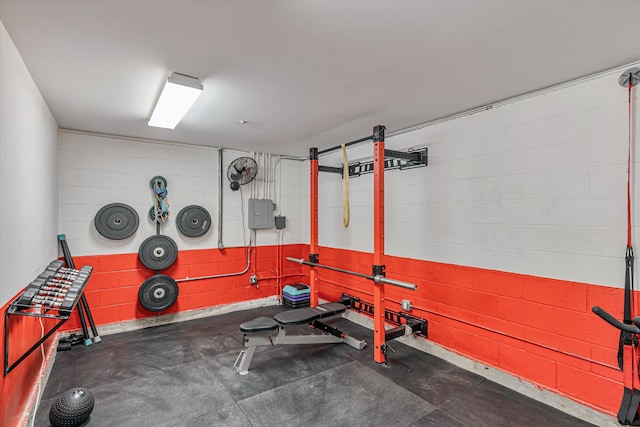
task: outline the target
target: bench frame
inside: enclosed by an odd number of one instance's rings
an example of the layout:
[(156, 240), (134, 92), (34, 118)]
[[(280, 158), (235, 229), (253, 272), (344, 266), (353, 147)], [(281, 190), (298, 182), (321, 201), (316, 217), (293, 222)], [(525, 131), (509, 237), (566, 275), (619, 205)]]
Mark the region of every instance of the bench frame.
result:
[[(344, 343), (358, 350), (364, 349), (366, 345), (365, 341), (354, 338), (342, 332), (338, 329), (324, 323), (316, 319), (312, 319), (308, 322), (286, 325), (279, 323), (276, 317), (273, 321), (273, 327), (268, 329), (254, 332), (250, 331), (244, 331), (243, 342), (243, 347), (234, 364), (234, 367), (240, 375), (247, 375), (249, 371), (249, 367), (258, 346), (270, 346), (284, 344), (286, 345), (291, 344), (297, 345), (304, 344), (311, 344)], [(287, 328), (291, 326), (300, 326), (307, 325), (315, 331), (322, 331), (318, 334), (296, 335), (287, 335)], [(327, 317), (323, 317), (323, 319), (330, 319), (340, 317), (345, 310), (339, 312)]]

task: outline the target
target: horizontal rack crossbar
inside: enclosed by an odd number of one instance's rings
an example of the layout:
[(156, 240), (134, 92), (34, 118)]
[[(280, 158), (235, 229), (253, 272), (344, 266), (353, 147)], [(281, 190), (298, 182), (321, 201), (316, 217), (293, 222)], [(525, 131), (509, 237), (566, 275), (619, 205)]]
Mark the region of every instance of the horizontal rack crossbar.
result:
[[(417, 151), (404, 152), (389, 150), (385, 150), (384, 170), (388, 170), (399, 169), (401, 170), (410, 169), (421, 167), (426, 167), (428, 164), (428, 149), (424, 148)], [(349, 177), (357, 177), (363, 174), (372, 173), (374, 170), (374, 162), (372, 161), (354, 163), (349, 165)], [(343, 167), (338, 167), (318, 165), (318, 172), (327, 172), (343, 175)]]

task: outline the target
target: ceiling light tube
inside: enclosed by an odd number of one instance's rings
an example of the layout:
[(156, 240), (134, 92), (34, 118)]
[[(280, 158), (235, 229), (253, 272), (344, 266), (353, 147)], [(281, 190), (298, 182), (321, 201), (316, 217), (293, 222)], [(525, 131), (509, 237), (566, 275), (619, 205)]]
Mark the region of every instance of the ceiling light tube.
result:
[(149, 126), (171, 129), (175, 128), (192, 106), (203, 91), (203, 87), (199, 79), (181, 74), (177, 73), (172, 73), (167, 80), (150, 119), (148, 123)]

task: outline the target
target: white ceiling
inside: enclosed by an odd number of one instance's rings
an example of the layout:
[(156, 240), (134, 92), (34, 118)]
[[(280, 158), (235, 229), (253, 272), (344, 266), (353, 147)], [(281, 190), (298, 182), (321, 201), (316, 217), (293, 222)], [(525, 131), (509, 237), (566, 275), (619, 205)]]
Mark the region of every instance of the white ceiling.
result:
[[(0, 17), (61, 128), (282, 154), (306, 155), (310, 146), (330, 147), (371, 134), (372, 127), (379, 123), (393, 131), (640, 60), (640, 1), (589, 0), (435, 1), (283, 1), (93, 0), (0, 0)], [(195, 105), (174, 131), (147, 127), (147, 122), (164, 81), (172, 71), (201, 78), (205, 90)]]

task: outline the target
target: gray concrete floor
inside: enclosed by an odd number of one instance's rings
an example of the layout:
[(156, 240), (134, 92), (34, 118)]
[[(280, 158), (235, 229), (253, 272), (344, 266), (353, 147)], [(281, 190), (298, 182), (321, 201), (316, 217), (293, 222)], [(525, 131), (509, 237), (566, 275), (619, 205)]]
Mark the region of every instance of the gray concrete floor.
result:
[(389, 355), (390, 367), (383, 367), (373, 361), (372, 332), (345, 319), (338, 319), (333, 323), (350, 335), (368, 341), (369, 345), (362, 352), (343, 344), (285, 345), (257, 348), (248, 376), (239, 376), (232, 366), (242, 347), (239, 323), (261, 316), (271, 316), (285, 308), (267, 307), (102, 337), (103, 341), (90, 347), (74, 346), (72, 350), (58, 354), (36, 415), (36, 426), (50, 426), (48, 415), (53, 402), (67, 389), (79, 386), (88, 387), (95, 396), (95, 407), (87, 426), (362, 426), (491, 426), (587, 426), (591, 425), (427, 354), (397, 342), (390, 343), (395, 352)]

